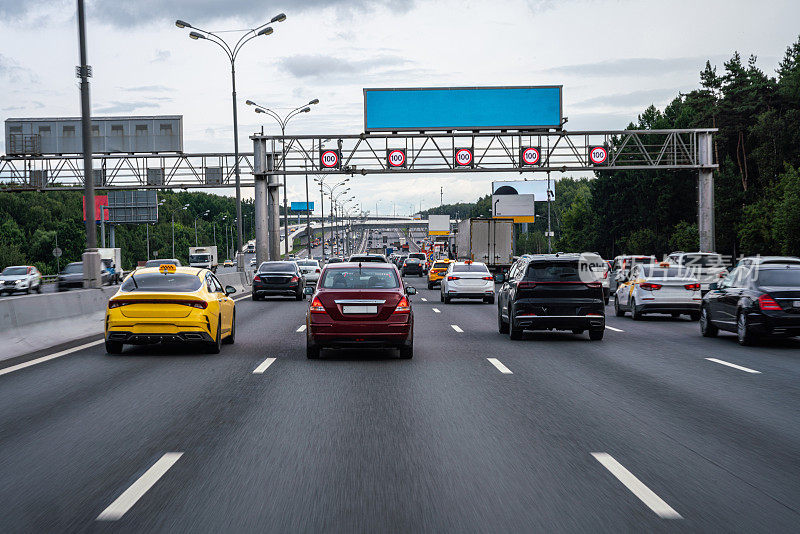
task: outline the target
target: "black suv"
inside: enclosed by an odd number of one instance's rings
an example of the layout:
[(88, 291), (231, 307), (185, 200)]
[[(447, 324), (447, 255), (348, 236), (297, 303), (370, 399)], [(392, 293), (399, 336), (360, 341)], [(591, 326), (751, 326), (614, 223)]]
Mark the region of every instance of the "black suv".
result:
[(422, 277), (424, 273), (423, 270), (423, 265), (418, 258), (408, 257), (410, 258), (406, 258), (402, 266), (402, 275), (405, 276), (412, 274), (416, 274), (420, 277)]
[(737, 333), (738, 341), (741, 345), (752, 345), (761, 336), (800, 336), (800, 258), (786, 257), (755, 257), (742, 259), (733, 270), (720, 282), (710, 284), (709, 291), (703, 298), (700, 320), (701, 332), (704, 337), (715, 337), (720, 329)]
[(523, 257), (514, 263), (498, 293), (498, 329), (500, 333), (508, 333), (511, 339), (520, 339), (524, 330), (569, 330), (576, 334), (589, 330), (590, 340), (601, 340), (604, 334), (605, 324), (604, 298), (602, 284), (594, 279), (589, 270), (589, 265), (577, 254), (549, 254)]

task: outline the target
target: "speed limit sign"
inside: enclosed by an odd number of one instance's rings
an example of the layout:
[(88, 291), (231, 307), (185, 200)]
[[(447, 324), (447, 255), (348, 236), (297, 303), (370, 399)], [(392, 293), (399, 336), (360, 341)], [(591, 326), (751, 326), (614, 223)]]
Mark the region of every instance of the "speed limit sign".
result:
[(472, 149), (468, 148), (458, 148), (455, 152), (455, 165), (460, 167), (464, 167), (471, 166), (473, 162), (473, 154)]
[(521, 165), (524, 166), (536, 165), (540, 164), (540, 149), (537, 147), (523, 147), (520, 151), (520, 157)]
[(589, 159), (592, 164), (597, 165), (602, 165), (606, 163), (608, 158), (608, 152), (606, 148), (602, 146), (589, 147)]
[(325, 150), (321, 152), (320, 160), (322, 167), (327, 168), (339, 168), (341, 161), (340, 154), (338, 150)]
[(399, 149), (388, 149), (387, 152), (387, 163), (390, 168), (400, 168), (406, 166), (406, 155), (405, 150)]

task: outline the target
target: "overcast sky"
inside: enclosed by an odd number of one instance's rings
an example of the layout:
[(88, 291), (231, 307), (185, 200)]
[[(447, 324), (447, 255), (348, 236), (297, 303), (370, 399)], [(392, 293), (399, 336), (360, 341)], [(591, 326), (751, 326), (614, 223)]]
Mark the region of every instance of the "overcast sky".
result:
[[(87, 0), (89, 60), (94, 72), (91, 89), (93, 115), (125, 115), (178, 114), (184, 117), (184, 150), (188, 152), (233, 151), (229, 65), (217, 46), (187, 38), (188, 31), (173, 26), (177, 17), (210, 31), (255, 27), (284, 11), (288, 20), (274, 25), (275, 34), (250, 41), (237, 60), (237, 87), (239, 95), (240, 145), (243, 151), (253, 150), (249, 135), (263, 126), (268, 134), (276, 128), (243, 104), (247, 98), (284, 111), (319, 97), (320, 104), (291, 123), (289, 134), (352, 134), (363, 131), (362, 87), (510, 85), (564, 84), (564, 115), (569, 117), (568, 129), (622, 129), (651, 103), (661, 108), (679, 92), (694, 89), (706, 59), (719, 66), (735, 52), (758, 55), (760, 67), (772, 75), (786, 48), (800, 33), (800, 1), (734, 0), (491, 0), (290, 0)], [(0, 0), (0, 117), (79, 116), (78, 85), (74, 73), (78, 55), (74, 0)], [(439, 186), (445, 186), (444, 202), (471, 201), (490, 192), (491, 176), (475, 175), (413, 177), (375, 176), (354, 178), (353, 190), (365, 209), (389, 212), (394, 199), (399, 213), (439, 204)], [(289, 200), (305, 200), (303, 182), (289, 183)]]

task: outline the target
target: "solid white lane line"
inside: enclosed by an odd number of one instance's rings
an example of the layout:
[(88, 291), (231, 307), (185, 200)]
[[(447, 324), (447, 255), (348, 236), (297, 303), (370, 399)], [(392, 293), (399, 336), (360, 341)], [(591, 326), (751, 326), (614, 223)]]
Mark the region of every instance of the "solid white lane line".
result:
[(645, 485), (635, 476), (617, 461), (609, 453), (602, 453), (594, 452), (590, 454), (597, 460), (638, 498), (647, 506), (660, 517), (666, 519), (683, 519), (680, 515), (656, 494)]
[(234, 302), (245, 299), (246, 298), (250, 297), (250, 295), (245, 295), (235, 298), (232, 299)]
[(422, 297), (421, 300), (422, 301), (427, 302), (427, 298)]
[(297, 328), (296, 332), (302, 332), (306, 330), (306, 326), (308, 325), (303, 324), (305, 325), (302, 325), (298, 328)]
[(120, 519), (170, 468), (182, 456), (183, 452), (171, 452), (165, 454), (100, 514), (96, 519), (100, 521), (114, 521)]
[(440, 310), (437, 308), (432, 308), (432, 311), (435, 313), (440, 313)]
[(463, 330), (457, 325), (450, 325), (456, 332), (463, 333)]
[(761, 374), (761, 372), (756, 370), (741, 366), (725, 361), (714, 358), (705, 358), (706, 360), (723, 365), (737, 369), (746, 372), (754, 374)]
[(501, 373), (506, 374), (513, 374), (511, 370), (509, 369), (502, 363), (497, 359), (495, 358), (487, 358), (487, 360), (495, 366)]
[(613, 327), (606, 325), (605, 324), (605, 328), (615, 332), (624, 332), (624, 330)]
[(255, 374), (263, 374), (268, 367), (277, 359), (273, 357), (274, 358), (268, 358), (263, 362), (255, 369), (254, 369), (252, 373)]
[(81, 345), (55, 353), (12, 366), (0, 370), (0, 376), (41, 363), (63, 356), (91, 347), (104, 343), (104, 340), (99, 340)]

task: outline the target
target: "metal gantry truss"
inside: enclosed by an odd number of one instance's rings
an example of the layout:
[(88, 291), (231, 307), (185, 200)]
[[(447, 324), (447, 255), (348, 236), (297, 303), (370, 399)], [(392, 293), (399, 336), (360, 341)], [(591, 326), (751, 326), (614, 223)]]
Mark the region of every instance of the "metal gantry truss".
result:
[[(164, 189), (219, 188), (234, 187), (235, 181), (233, 153), (160, 153), (156, 154), (94, 154), (93, 161), (95, 186), (102, 189)], [(0, 160), (0, 191), (49, 190), (72, 190), (84, 184), (82, 155), (45, 155), (41, 156), (3, 156)], [(240, 153), (239, 160), (243, 184), (253, 186), (253, 166), (252, 153)]]
[[(513, 132), (393, 133), (322, 136), (318, 135), (280, 136), (255, 135), (251, 137), (264, 153), (277, 154), (273, 166), (262, 174), (268, 175), (335, 174), (453, 173), (460, 172), (556, 172), (637, 169), (686, 169), (717, 168), (715, 164), (700, 161), (700, 136), (710, 135), (716, 129), (676, 129), (670, 130), (561, 131), (531, 133)], [(527, 147), (537, 147), (541, 154), (536, 165), (524, 165), (521, 160), (521, 150)], [(606, 148), (608, 156), (606, 162), (600, 165), (590, 162), (589, 152), (596, 147)], [(392, 150), (402, 150), (405, 155), (405, 165), (397, 167), (391, 167), (386, 156)], [(338, 151), (340, 162), (334, 167), (322, 166), (321, 155), (328, 150)], [(456, 152), (463, 148), (471, 149), (473, 158), (470, 165), (461, 166), (456, 163)]]

